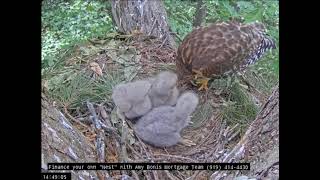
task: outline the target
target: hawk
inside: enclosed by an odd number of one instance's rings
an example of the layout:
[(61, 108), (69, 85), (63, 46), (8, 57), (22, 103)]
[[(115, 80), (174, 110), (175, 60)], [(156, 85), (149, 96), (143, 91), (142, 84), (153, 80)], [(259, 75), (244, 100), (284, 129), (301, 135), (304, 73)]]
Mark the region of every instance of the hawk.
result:
[(267, 50), (276, 48), (275, 43), (266, 33), (266, 28), (262, 23), (256, 22), (245, 24), (239, 22), (231, 21), (229, 22), (223, 22), (212, 24), (206, 27), (202, 27), (195, 29), (185, 37), (178, 49), (176, 63), (177, 72), (179, 81), (182, 82), (194, 80), (201, 84), (199, 90), (203, 89), (207, 89), (208, 81), (213, 77), (218, 77), (223, 75), (227, 75), (239, 72), (243, 72), (248, 66), (258, 61)]

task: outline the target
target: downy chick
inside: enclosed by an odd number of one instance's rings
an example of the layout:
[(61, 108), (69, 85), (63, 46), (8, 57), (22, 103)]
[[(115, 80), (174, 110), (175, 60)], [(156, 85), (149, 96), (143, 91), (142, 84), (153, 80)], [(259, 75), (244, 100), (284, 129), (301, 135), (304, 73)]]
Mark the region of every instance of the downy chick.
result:
[(148, 92), (151, 87), (151, 83), (148, 81), (139, 80), (139, 81), (132, 82), (124, 84), (120, 84), (116, 86), (113, 90), (112, 98), (115, 104), (119, 109), (119, 111), (123, 113), (127, 118), (131, 119), (142, 116), (143, 115), (150, 111), (152, 107), (151, 101), (148, 95)]
[(176, 86), (177, 79), (177, 75), (174, 73), (169, 71), (165, 71), (160, 73), (153, 78), (148, 79), (152, 84), (149, 94), (153, 107), (157, 107), (163, 105), (168, 105), (172, 106), (176, 104), (179, 94), (179, 92)]
[(152, 110), (138, 120), (134, 127), (134, 130), (138, 137), (147, 143), (157, 147), (167, 147), (172, 146), (178, 143), (181, 138), (180, 133), (183, 128), (189, 123), (190, 117), (197, 105), (199, 100), (196, 94), (190, 92), (186, 92), (180, 96), (175, 107), (171, 106), (160, 106)]

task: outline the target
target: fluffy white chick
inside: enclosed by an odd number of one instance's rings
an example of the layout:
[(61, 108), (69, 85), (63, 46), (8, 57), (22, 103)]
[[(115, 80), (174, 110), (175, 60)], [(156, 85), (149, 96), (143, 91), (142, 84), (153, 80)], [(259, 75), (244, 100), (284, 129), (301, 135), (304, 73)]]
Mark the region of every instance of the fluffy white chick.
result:
[(168, 71), (163, 71), (165, 72), (161, 72), (153, 78), (148, 79), (150, 83), (151, 81), (152, 86), (149, 93), (149, 96), (151, 100), (153, 107), (157, 107), (163, 105), (168, 105), (172, 106), (176, 104), (179, 94), (179, 92), (176, 86), (177, 80), (177, 76), (175, 73)]
[(151, 101), (148, 95), (148, 91), (149, 91), (151, 87), (151, 83), (149, 81), (143, 80), (138, 80), (138, 81), (122, 84), (117, 85), (113, 90), (112, 98), (115, 104), (119, 109), (119, 111), (123, 113), (127, 118), (131, 119), (142, 116), (143, 115), (150, 111), (152, 107)]
[(196, 94), (190, 92), (186, 92), (180, 96), (175, 107), (171, 106), (160, 106), (153, 109), (145, 115), (138, 120), (134, 127), (134, 130), (137, 136), (143, 140), (143, 141), (156, 147), (169, 147), (174, 145), (178, 143), (181, 139), (180, 133), (183, 128), (187, 125), (190, 119), (189, 117), (195, 109), (198, 103), (198, 98)]

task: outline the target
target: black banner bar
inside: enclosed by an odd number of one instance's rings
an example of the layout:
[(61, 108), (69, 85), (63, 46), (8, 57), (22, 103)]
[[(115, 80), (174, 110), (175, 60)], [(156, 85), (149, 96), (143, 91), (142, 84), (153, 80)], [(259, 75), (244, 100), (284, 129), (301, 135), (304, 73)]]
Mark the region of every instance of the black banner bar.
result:
[(250, 170), (250, 163), (48, 163), (48, 170), (105, 170), (210, 170), (214, 171), (219, 170)]

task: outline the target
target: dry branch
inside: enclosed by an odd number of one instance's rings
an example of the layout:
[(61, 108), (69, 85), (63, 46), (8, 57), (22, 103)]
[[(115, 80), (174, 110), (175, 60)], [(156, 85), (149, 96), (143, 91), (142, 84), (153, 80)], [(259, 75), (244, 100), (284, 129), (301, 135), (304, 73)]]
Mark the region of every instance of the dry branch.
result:
[[(278, 160), (279, 143), (278, 139), (279, 135), (279, 86), (277, 85), (274, 90), (272, 94), (264, 105), (254, 121), (253, 121), (243, 137), (238, 143), (231, 151), (221, 158), (220, 157), (221, 162), (239, 162), (242, 160), (246, 161), (251, 162), (251, 170), (249, 174), (254, 177), (261, 173), (261, 169), (267, 172), (271, 165), (272, 166), (277, 165)], [(210, 180), (222, 179), (226, 179), (227, 173), (221, 171), (217, 171), (211, 175)], [(276, 177), (279, 175), (275, 174), (271, 175)], [(265, 166), (265, 164), (269, 164), (269, 166)], [(238, 171), (233, 173), (239, 173)], [(265, 176), (269, 176), (266, 173)]]

